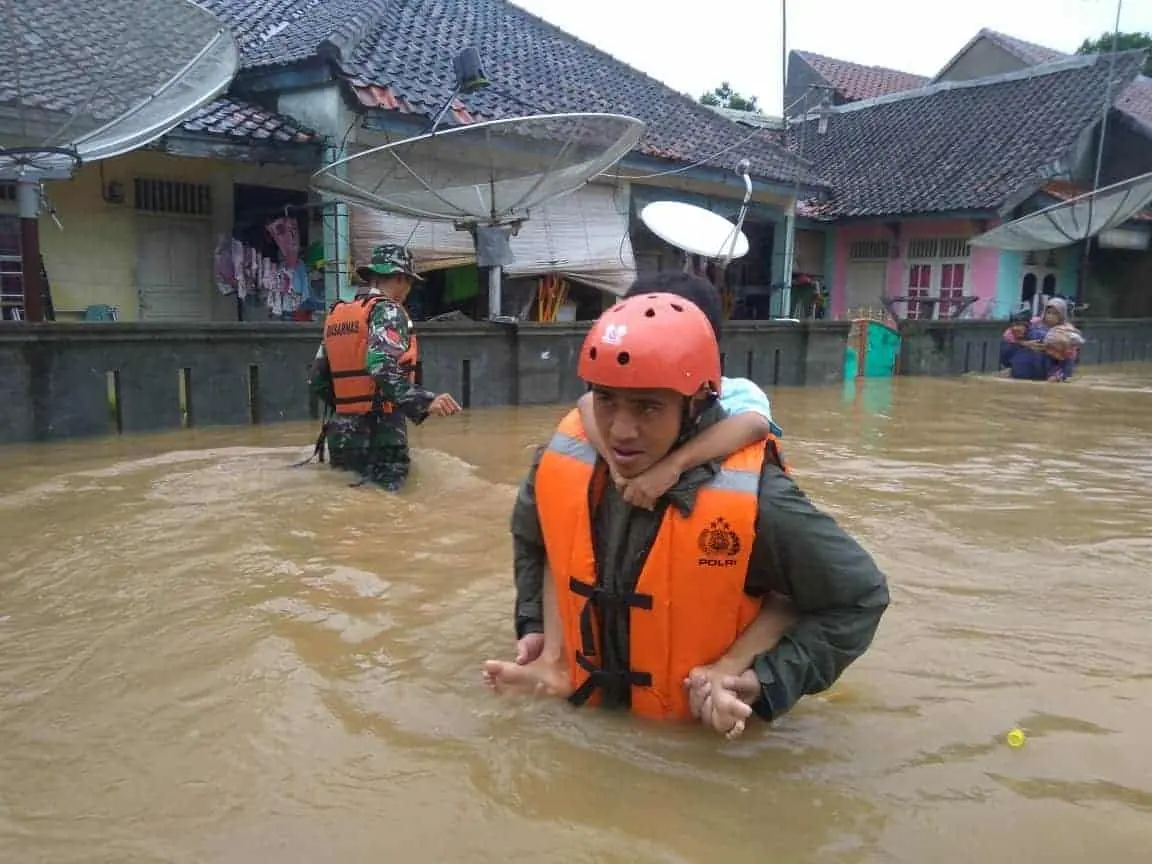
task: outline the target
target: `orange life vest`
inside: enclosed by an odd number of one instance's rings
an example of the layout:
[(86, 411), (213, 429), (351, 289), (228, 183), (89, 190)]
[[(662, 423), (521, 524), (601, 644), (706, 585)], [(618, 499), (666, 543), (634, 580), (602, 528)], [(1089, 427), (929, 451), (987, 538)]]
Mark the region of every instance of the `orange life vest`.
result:
[[(599, 701), (597, 690), (607, 682), (628, 683), (633, 713), (655, 719), (689, 719), (690, 713), (683, 680), (692, 668), (717, 661), (758, 614), (762, 602), (744, 593), (758, 510), (759, 479), (766, 452), (779, 463), (776, 440), (754, 444), (725, 459), (718, 474), (698, 490), (691, 515), (685, 516), (669, 505), (632, 594), (622, 597), (611, 596), (599, 588), (593, 542), (594, 509), (600, 499), (608, 473), (585, 434), (576, 410), (565, 416), (540, 459), (535, 481), (537, 507), (564, 635), (574, 704)], [(627, 610), (629, 617), (629, 669), (604, 669), (600, 646), (603, 636), (600, 609), (608, 603)]]
[[(372, 413), (392, 413), (394, 405), (380, 400), (377, 385), (366, 368), (371, 316), (376, 303), (387, 300), (383, 295), (367, 295), (348, 301), (337, 301), (325, 320), (324, 345), (331, 373), (335, 412), (339, 415), (360, 415)], [(409, 381), (415, 382), (415, 368), (419, 355), (418, 342), (415, 334), (410, 332), (410, 346), (399, 359), (400, 366), (407, 368)]]

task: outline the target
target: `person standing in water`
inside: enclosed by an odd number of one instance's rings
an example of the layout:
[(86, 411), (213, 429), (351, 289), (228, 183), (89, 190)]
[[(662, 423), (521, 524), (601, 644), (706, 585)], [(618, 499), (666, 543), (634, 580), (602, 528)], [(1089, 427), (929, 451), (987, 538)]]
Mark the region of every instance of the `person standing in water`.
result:
[[(519, 492), (512, 516), (519, 662), (486, 661), (483, 679), (497, 693), (551, 694), (578, 705), (594, 702), (654, 719), (700, 720), (725, 735), (738, 735), (753, 712), (768, 722), (783, 716), (804, 696), (827, 690), (870, 646), (889, 601), (886, 578), (863, 548), (807, 499), (785, 471), (774, 438), (745, 447), (725, 459), (686, 471), (652, 511), (628, 505), (608, 477), (608, 466), (589, 441), (575, 408), (535, 459)], [(621, 475), (637, 477), (670, 452), (721, 420), (719, 347), (711, 325), (698, 307), (672, 294), (634, 295), (607, 310), (589, 332), (579, 355), (578, 374), (592, 388), (594, 422)]]
[[(610, 453), (595, 429), (592, 393), (585, 393), (578, 401), (582, 424), (598, 454), (605, 457), (624, 502), (651, 510), (658, 499), (670, 489), (685, 471), (727, 456), (770, 435), (780, 438), (784, 434), (773, 418), (770, 401), (764, 391), (750, 379), (722, 377), (719, 400), (725, 418), (673, 450), (640, 475), (626, 480), (615, 469)], [(647, 293), (670, 293), (690, 301), (704, 313), (712, 328), (717, 341), (721, 340), (723, 315), (719, 293), (711, 282), (698, 276), (678, 271), (665, 271), (639, 278), (625, 294), (625, 298)]]
[(449, 416), (462, 410), (452, 395), (431, 393), (415, 384), (415, 370), (419, 357), (419, 343), (404, 304), (415, 282), (425, 281), (415, 272), (409, 251), (395, 244), (375, 247), (370, 264), (358, 268), (357, 275), (367, 284), (351, 301), (337, 301), (326, 318), (323, 339), (313, 363), (311, 385), (335, 416), (325, 423), (316, 451), (323, 459), (323, 446), (327, 442), (332, 467), (359, 473), (362, 482), (372, 482), (392, 492), (401, 490), (411, 469), (406, 420), (421, 424), (429, 415)]

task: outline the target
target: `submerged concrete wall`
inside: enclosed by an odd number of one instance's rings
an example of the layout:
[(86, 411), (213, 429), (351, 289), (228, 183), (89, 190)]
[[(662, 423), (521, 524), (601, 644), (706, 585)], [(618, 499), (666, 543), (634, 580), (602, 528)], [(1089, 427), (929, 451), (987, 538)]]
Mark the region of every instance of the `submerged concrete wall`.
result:
[[(309, 396), (306, 375), (320, 337), (319, 326), (291, 324), (106, 324), (0, 324), (0, 444), (176, 429), (186, 426), (239, 425), (308, 419), (319, 416), (319, 408)], [(423, 385), (438, 392), (452, 392), (465, 407), (571, 403), (583, 390), (575, 374), (576, 356), (588, 325), (526, 325), (514, 327), (483, 323), (420, 323), (423, 359), (418, 374)], [(726, 375), (751, 378), (768, 389), (780, 386), (819, 386), (840, 381), (850, 322), (732, 322), (727, 324), (722, 346)], [(902, 357), (903, 374), (949, 375), (995, 370), (1003, 322), (909, 322)], [(1084, 360), (1089, 363), (1152, 359), (1152, 320), (1086, 322)]]
[[(998, 370), (1000, 339), (1007, 325), (1004, 321), (908, 321), (902, 323), (901, 374), (947, 376), (974, 373), (992, 373)], [(1152, 361), (1152, 319), (1090, 319), (1076, 323), (1087, 341), (1081, 350), (1081, 364), (1100, 364), (1139, 361)]]

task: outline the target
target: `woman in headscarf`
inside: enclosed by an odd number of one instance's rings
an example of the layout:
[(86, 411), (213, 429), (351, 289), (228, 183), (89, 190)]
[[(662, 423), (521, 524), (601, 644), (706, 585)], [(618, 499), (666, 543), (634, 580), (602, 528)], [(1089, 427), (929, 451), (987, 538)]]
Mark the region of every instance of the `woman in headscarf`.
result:
[(1015, 349), (1006, 358), (1002, 344), (1002, 362), (1006, 359), (1011, 378), (1030, 380), (1065, 381), (1071, 378), (1077, 362), (1079, 347), (1085, 341), (1079, 331), (1067, 322), (1067, 301), (1059, 297), (1048, 300), (1042, 316), (1031, 321), (1023, 338), (1014, 343)]

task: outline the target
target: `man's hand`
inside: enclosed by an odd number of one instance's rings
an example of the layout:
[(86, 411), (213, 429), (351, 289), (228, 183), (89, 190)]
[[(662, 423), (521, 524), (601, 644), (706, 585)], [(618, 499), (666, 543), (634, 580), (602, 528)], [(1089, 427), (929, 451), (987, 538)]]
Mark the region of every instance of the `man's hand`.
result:
[(450, 394), (444, 393), (435, 397), (429, 406), (428, 413), (435, 416), (449, 416), (458, 413), (462, 410), (460, 406)]
[(642, 474), (625, 482), (620, 489), (623, 500), (632, 506), (652, 510), (655, 506), (657, 500), (675, 485), (682, 473), (679, 467), (669, 457), (665, 457)]
[(730, 674), (730, 668), (722, 661), (711, 666), (697, 667), (690, 672), (684, 683), (688, 691), (691, 715), (704, 725), (732, 740), (741, 735), (752, 712), (751, 705), (759, 696), (759, 683), (752, 669), (739, 674)]
[(519, 665), (525, 665), (532, 662), (540, 657), (544, 644), (544, 633), (529, 633), (517, 641), (515, 663)]

